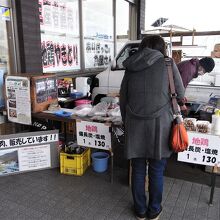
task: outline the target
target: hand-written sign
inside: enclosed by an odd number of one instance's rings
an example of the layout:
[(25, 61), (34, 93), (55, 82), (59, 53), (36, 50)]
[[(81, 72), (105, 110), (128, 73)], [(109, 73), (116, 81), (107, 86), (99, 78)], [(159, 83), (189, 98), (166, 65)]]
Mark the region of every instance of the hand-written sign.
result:
[(58, 138), (58, 133), (53, 133), (55, 134), (36, 135), (37, 136), (20, 137), (7, 139), (0, 139), (0, 148), (5, 148), (18, 147), (22, 146), (42, 144), (50, 142), (57, 142), (59, 137)]
[(199, 133), (193, 132), (188, 132), (189, 141), (189, 145), (186, 151), (179, 153), (178, 154), (178, 161), (180, 161), (198, 164), (205, 165), (213, 166), (218, 165), (216, 166), (220, 167), (220, 136)]
[(77, 133), (77, 144), (81, 146), (83, 146), (101, 149), (107, 150), (111, 149), (111, 138), (110, 127), (107, 125), (102, 123), (83, 121), (77, 121), (76, 125)]

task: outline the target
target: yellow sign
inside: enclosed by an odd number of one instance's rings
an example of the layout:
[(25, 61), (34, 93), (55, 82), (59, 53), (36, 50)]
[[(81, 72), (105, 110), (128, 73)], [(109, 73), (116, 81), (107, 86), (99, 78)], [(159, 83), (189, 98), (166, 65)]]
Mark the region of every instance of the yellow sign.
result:
[(3, 7), (1, 8), (2, 20), (10, 20), (10, 12), (9, 8), (5, 8)]

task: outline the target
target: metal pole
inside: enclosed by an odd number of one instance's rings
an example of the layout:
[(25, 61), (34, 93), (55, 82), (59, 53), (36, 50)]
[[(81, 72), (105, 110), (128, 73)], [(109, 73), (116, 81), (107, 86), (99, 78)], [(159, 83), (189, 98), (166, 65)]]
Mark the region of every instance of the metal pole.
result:
[(209, 206), (213, 206), (213, 198), (214, 192), (216, 181), (217, 166), (214, 166), (212, 171), (211, 180), (211, 190), (210, 195)]

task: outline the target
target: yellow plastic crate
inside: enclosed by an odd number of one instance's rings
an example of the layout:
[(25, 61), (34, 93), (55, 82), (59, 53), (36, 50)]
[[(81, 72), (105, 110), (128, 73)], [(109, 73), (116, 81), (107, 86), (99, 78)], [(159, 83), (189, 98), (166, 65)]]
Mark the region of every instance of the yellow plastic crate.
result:
[(60, 173), (70, 175), (82, 176), (90, 164), (91, 162), (91, 157), (90, 159), (91, 152), (90, 148), (86, 148), (86, 150), (81, 154), (69, 154), (62, 152), (60, 154)]

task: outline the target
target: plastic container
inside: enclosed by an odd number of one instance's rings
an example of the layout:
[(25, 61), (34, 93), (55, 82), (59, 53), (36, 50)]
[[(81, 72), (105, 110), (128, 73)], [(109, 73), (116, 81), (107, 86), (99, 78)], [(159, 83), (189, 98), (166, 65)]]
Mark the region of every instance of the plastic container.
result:
[(75, 102), (75, 106), (77, 106), (86, 104), (90, 104), (93, 102), (91, 100), (83, 99), (79, 99), (81, 100), (76, 100)]
[(72, 92), (71, 94), (70, 92), (70, 97), (74, 99), (80, 98), (83, 97), (83, 93), (81, 92)]
[(57, 116), (64, 117), (69, 117), (73, 114), (70, 112), (68, 112), (63, 110), (59, 110), (53, 113)]
[(91, 162), (90, 157), (90, 148), (88, 148), (81, 154), (69, 154), (62, 152), (60, 154), (60, 173), (70, 175), (82, 176), (86, 170), (90, 165)]
[(196, 124), (196, 128), (197, 132), (204, 133), (210, 133), (211, 131), (211, 125), (209, 121), (206, 121), (198, 120)]
[(94, 171), (99, 173), (104, 172), (107, 170), (108, 166), (108, 164), (109, 154), (105, 152), (96, 152), (92, 154), (92, 159), (93, 163), (92, 161), (93, 169)]
[(194, 118), (185, 118), (184, 121), (184, 125), (186, 129), (186, 130), (191, 131), (196, 131), (196, 121), (198, 121)]
[(212, 132), (216, 135), (220, 135), (220, 110), (216, 110), (215, 114), (213, 115), (212, 116)]

